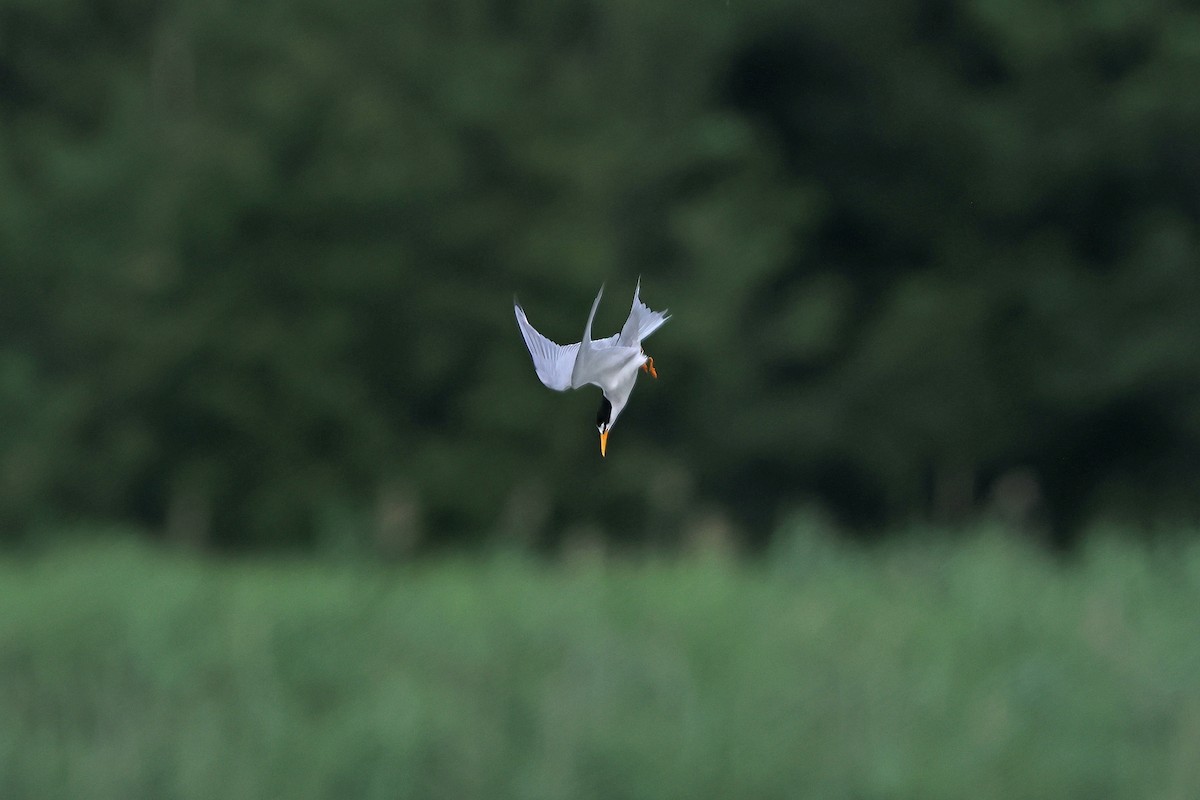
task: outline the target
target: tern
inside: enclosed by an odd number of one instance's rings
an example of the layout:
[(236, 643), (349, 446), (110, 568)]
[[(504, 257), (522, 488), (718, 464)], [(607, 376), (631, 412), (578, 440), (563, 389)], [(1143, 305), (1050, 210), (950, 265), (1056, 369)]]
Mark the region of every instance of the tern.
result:
[(537, 376), (548, 388), (558, 391), (580, 388), (589, 384), (597, 386), (604, 392), (596, 419), (600, 440), (601, 456), (605, 456), (608, 435), (631, 395), (639, 370), (646, 372), (653, 378), (658, 378), (652, 357), (645, 354), (641, 342), (671, 318), (666, 311), (653, 311), (640, 300), (640, 282), (639, 278), (629, 316), (619, 333), (603, 339), (592, 340), (592, 323), (604, 291), (602, 285), (591, 307), (581, 341), (566, 345), (559, 345), (542, 335), (530, 324), (522, 307), (514, 298), (514, 310), (517, 322), (533, 361)]

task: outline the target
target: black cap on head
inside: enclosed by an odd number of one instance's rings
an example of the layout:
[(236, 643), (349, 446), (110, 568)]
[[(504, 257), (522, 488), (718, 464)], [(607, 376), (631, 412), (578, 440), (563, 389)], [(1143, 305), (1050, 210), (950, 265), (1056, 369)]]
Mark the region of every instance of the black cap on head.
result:
[(610, 425), (612, 406), (607, 398), (602, 396), (601, 404), (597, 414), (596, 423), (598, 428), (603, 425)]

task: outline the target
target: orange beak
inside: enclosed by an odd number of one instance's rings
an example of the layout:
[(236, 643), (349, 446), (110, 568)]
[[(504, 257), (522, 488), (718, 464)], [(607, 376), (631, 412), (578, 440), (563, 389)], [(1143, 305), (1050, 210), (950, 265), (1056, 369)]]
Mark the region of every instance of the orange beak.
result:
[(602, 457), (604, 457), (606, 452), (606, 447), (608, 435), (608, 431), (606, 430), (600, 433), (600, 448)]

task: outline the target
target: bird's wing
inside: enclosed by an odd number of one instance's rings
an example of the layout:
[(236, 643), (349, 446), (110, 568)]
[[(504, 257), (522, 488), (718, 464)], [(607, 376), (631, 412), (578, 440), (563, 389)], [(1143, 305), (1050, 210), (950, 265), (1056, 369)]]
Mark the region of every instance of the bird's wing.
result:
[(671, 317), (666, 310), (659, 312), (653, 311), (640, 300), (640, 277), (634, 291), (635, 292), (629, 316), (619, 335), (619, 344), (626, 347), (640, 347), (640, 342), (649, 336)]
[(572, 371), (571, 382), (573, 387), (577, 388), (590, 384), (600, 387), (607, 395), (617, 391), (630, 375), (635, 376), (642, 359), (639, 347), (625, 347), (616, 343), (617, 334), (609, 339), (594, 343), (590, 348), (580, 348)]
[(571, 377), (571, 385), (576, 388), (589, 384), (598, 386), (607, 393), (614, 390), (622, 381), (623, 373), (628, 371), (629, 364), (635, 358), (640, 356), (640, 348), (626, 346), (621, 343), (621, 333), (601, 340), (592, 340), (591, 335), (593, 320), (603, 293), (602, 286), (591, 308), (573, 367)]
[(544, 385), (556, 391), (564, 391), (573, 387), (572, 374), (581, 344), (575, 343), (564, 346), (555, 343), (539, 333), (529, 322), (524, 311), (519, 304), (514, 301), (514, 310), (517, 322), (534, 364), (537, 375)]

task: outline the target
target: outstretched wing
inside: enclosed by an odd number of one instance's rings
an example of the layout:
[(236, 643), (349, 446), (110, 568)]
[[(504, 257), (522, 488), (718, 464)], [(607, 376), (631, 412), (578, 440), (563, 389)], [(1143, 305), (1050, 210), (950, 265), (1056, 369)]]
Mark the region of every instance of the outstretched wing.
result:
[(612, 394), (619, 391), (624, 384), (628, 383), (631, 391), (632, 379), (636, 377), (635, 361), (641, 357), (639, 347), (622, 345), (619, 333), (601, 340), (593, 340), (591, 336), (593, 320), (603, 293), (603, 285), (592, 305), (572, 371), (571, 383), (576, 388), (589, 384), (598, 386), (613, 400)]
[(537, 375), (543, 384), (556, 391), (563, 391), (572, 388), (572, 373), (581, 343), (575, 343), (564, 346), (555, 343), (539, 333), (529, 322), (523, 309), (514, 300), (514, 310), (517, 322), (534, 364)]
[(653, 311), (640, 300), (640, 277), (639, 277), (632, 304), (630, 314), (619, 335), (619, 344), (626, 347), (640, 347), (640, 342), (649, 336), (671, 317), (666, 310), (659, 312)]

